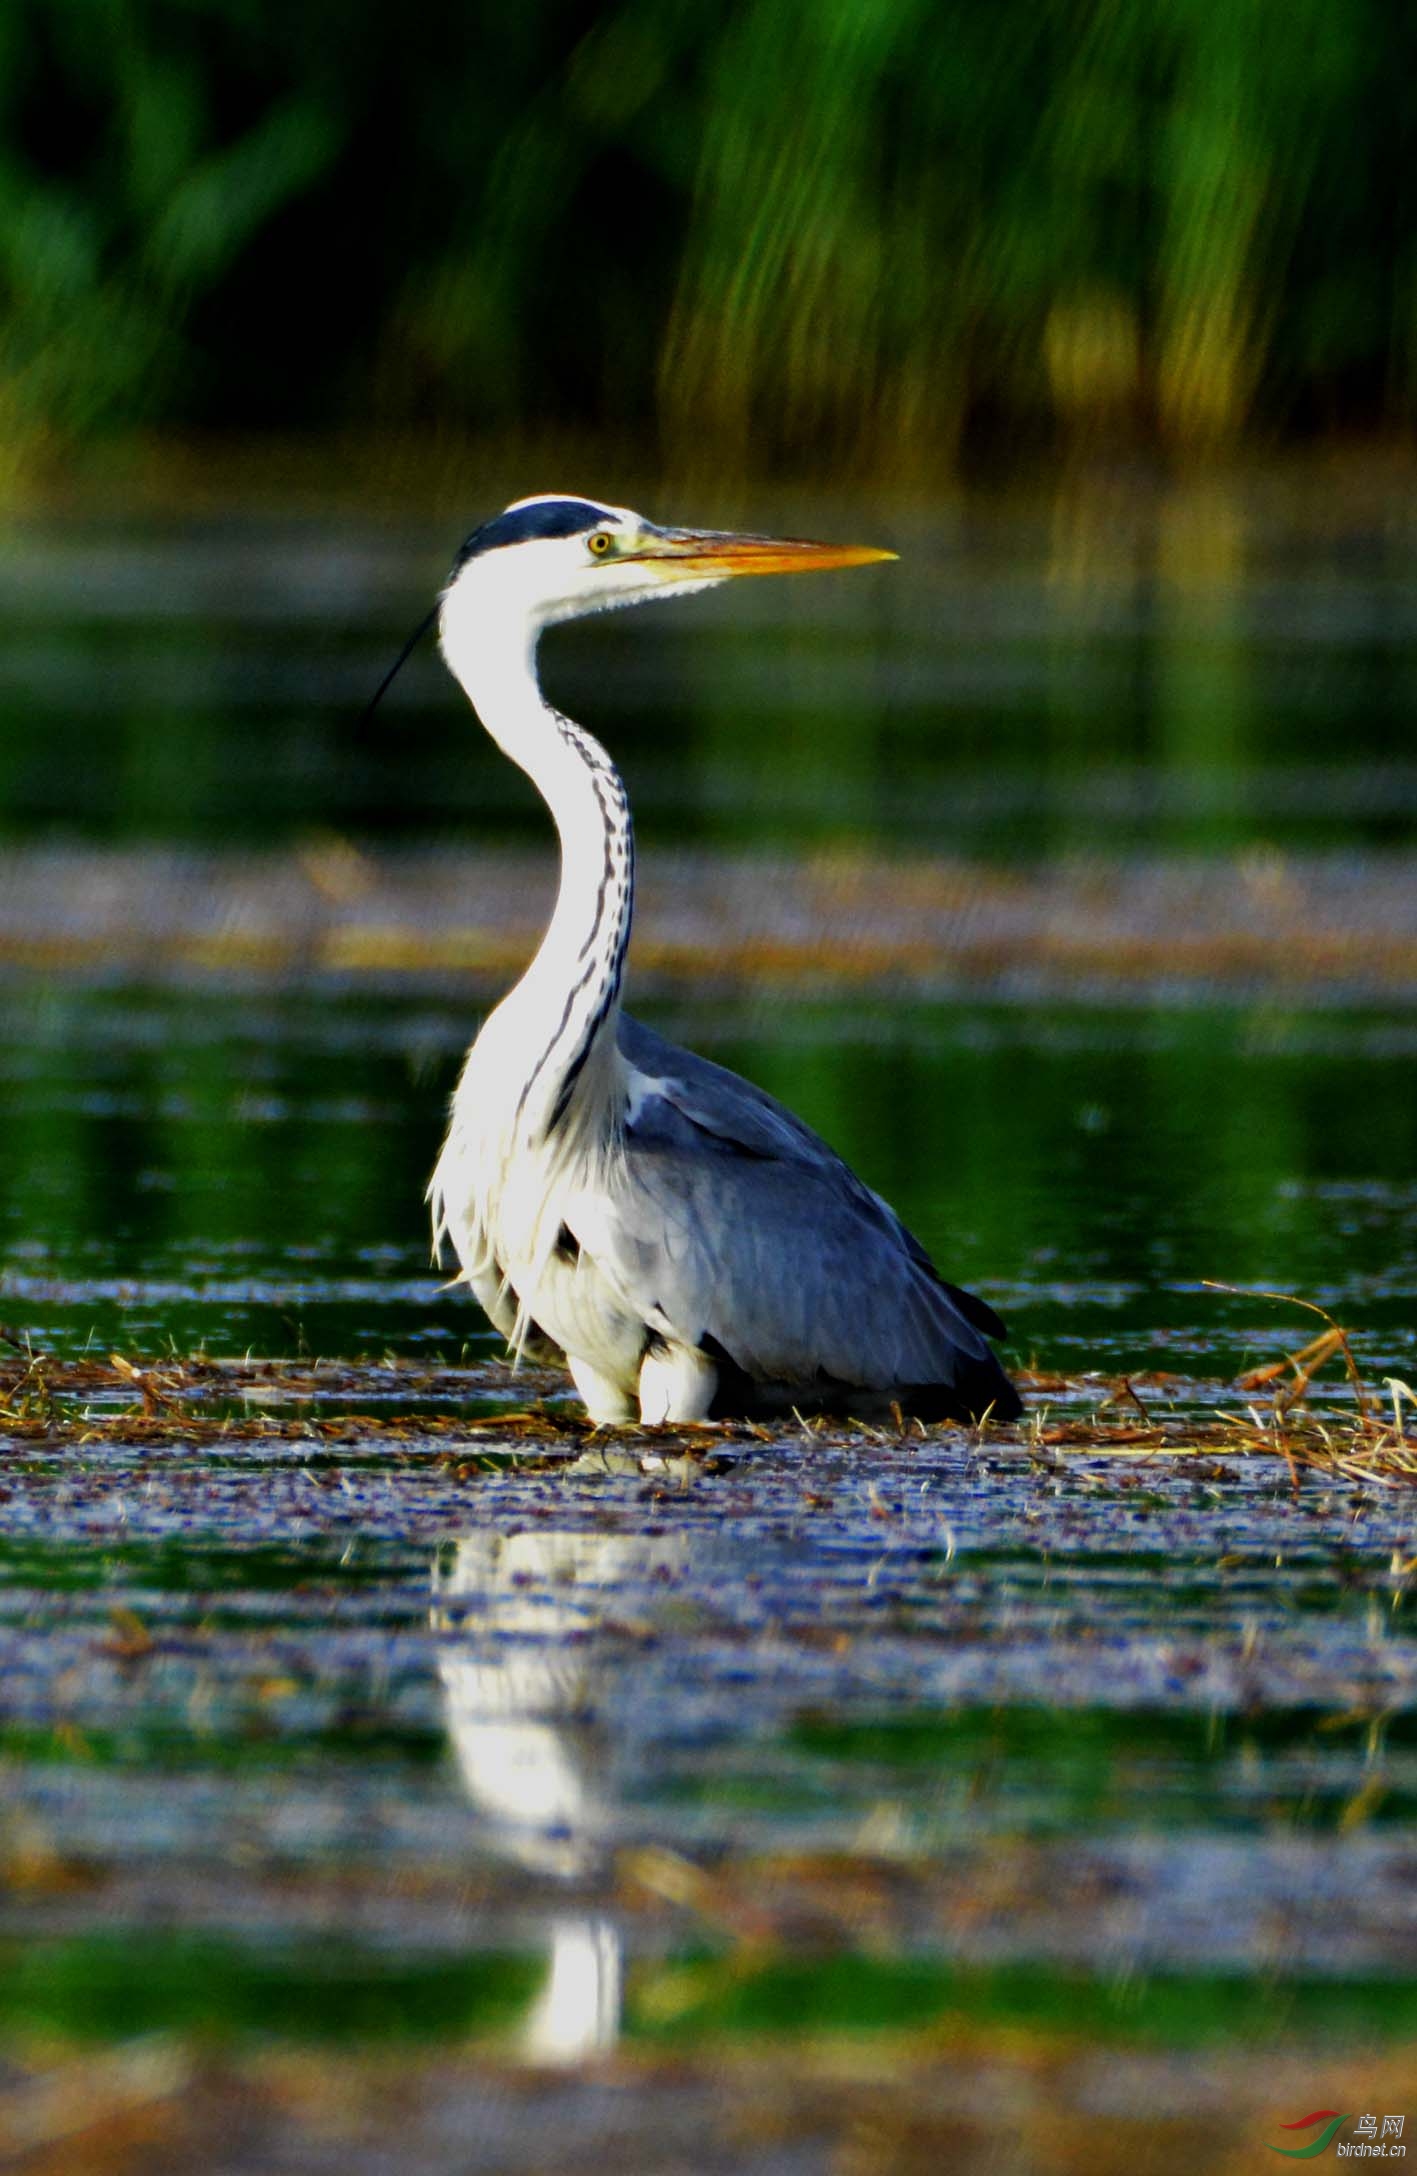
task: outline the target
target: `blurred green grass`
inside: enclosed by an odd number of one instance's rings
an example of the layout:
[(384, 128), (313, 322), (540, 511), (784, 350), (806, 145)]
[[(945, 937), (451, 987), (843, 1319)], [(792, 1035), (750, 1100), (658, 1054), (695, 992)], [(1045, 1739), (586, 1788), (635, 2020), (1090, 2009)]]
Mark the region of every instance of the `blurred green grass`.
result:
[(0, 17), (0, 447), (12, 477), (134, 429), (661, 432), (663, 445), (745, 469), (825, 458), (873, 471), (948, 473), (962, 442), (1065, 447), (1149, 443), (1194, 453), (1282, 435), (1407, 432), (1417, 403), (1417, 211), (1412, 184), (1417, 16), (1367, 0), (1017, 0), (738, 1), (709, 11), (686, 0), (543, 0), (517, 11), (428, 2), (414, 18), (365, 0), (281, 10), (246, 0), (19, 0)]

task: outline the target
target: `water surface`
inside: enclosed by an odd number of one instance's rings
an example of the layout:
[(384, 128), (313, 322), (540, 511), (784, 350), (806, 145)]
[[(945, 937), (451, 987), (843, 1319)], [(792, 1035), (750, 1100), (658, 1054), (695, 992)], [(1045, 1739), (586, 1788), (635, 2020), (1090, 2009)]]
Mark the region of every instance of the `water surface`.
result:
[[(0, 988), (0, 1314), (12, 1399), (0, 1445), (0, 2065), (149, 2032), (394, 2049), (612, 2075), (637, 2110), (652, 2063), (674, 2051), (656, 2139), (697, 2106), (691, 2063), (772, 2059), (779, 2098), (851, 2047), (858, 2080), (924, 2059), (1075, 2110), (1085, 2166), (1117, 2170), (1203, 2074), (1237, 2151), (1277, 2135), (1226, 2057), (1262, 2044), (1283, 2120), (1352, 2091), (1416, 2031), (1417, 1659), (1408, 1618), (1417, 1539), (1407, 1490), (1240, 1457), (1066, 1456), (1020, 1433), (839, 1434), (683, 1449), (585, 1438), (519, 1435), (475, 1371), (496, 1349), (478, 1310), (431, 1269), (422, 1196), (478, 995), (449, 973), (402, 997), (343, 979), (109, 988), (90, 961), (82, 978), (9, 975)], [(568, 633), (547, 655), (556, 696), (623, 750), (647, 842), (1090, 855), (1336, 848), (1362, 880), (1413, 835), (1411, 543), (1400, 523), (1334, 528), (1286, 551), (1259, 520), (1217, 555), (1163, 525), (1117, 539), (969, 511), (900, 526), (904, 562), (856, 585), (756, 587), (684, 612)], [(945, 1267), (1008, 1315), (1015, 1365), (1136, 1380), (1142, 1399), (1192, 1415), (1240, 1409), (1234, 1374), (1306, 1340), (1315, 1318), (1261, 1293), (1300, 1293), (1345, 1323), (1368, 1382), (1417, 1381), (1417, 1131), (1410, 1010), (1186, 986), (1112, 1005), (987, 1003), (819, 980), (811, 997), (658, 976), (650, 1017), (786, 1098), (893, 1201)], [(427, 662), (372, 725), (353, 715), (446, 555), (429, 531), (310, 525), (12, 529), (0, 567), (1, 826), (101, 843), (541, 837), (539, 813)], [(106, 1426), (139, 1388), (51, 1399), (44, 1354), (337, 1360), (341, 1369), (224, 1401), (243, 1428)], [(552, 2103), (574, 2136), (591, 2102), (530, 2085), (498, 2131), (510, 2167)], [(301, 2166), (384, 2167), (328, 2128), (332, 2092)], [(1102, 1390), (1051, 1388), (1034, 1402), (1086, 1413)], [(404, 2123), (453, 2121), (431, 2085)], [(386, 1357), (442, 1371), (416, 1395)], [(790, 526), (874, 535), (861, 514)], [(781, 2100), (763, 2137), (808, 2136)], [(1099, 2105), (1139, 2127), (1120, 2142), (1095, 2127)], [(1352, 1395), (1336, 1373), (1325, 1396), (1341, 1431)]]
[[(1305, 1327), (1299, 1312), (1204, 1290), (1205, 1279), (1303, 1294), (1359, 1330), (1372, 1377), (1410, 1370), (1417, 1287), (1417, 1128), (1410, 1024), (1382, 1014), (864, 1005), (855, 997), (835, 1005), (661, 1008), (658, 1022), (787, 1099), (897, 1206), (952, 1276), (983, 1291), (1011, 1317), (1017, 1355), (1068, 1372), (1164, 1367), (1218, 1381)], [(385, 1348), (444, 1360), (491, 1343), (477, 1308), (433, 1273), (422, 1196), (473, 1011), (425, 1002), (16, 990), (0, 1000), (0, 1295), (11, 1330), (64, 1353), (98, 1347), (375, 1356)]]
[[(1417, 693), (1417, 531), (1401, 498), (1346, 506), (1340, 496), (1279, 508), (1235, 490), (1061, 497), (1051, 506), (967, 497), (937, 510), (768, 498), (707, 513), (811, 533), (870, 535), (901, 550), (899, 565), (818, 580), (731, 584), (716, 595), (553, 632), (543, 658), (554, 699), (603, 735), (625, 766), (643, 835), (650, 840), (941, 847), (1033, 860), (1040, 850), (1410, 844), (1417, 799), (1410, 730)], [(530, 835), (542, 821), (525, 783), (480, 740), (432, 651), (411, 663), (384, 711), (360, 723), (361, 707), (444, 578), (462, 524), (260, 517), (182, 522), (14, 522), (0, 536), (0, 823), (28, 836), (52, 826), (100, 838), (268, 839), (317, 824), (377, 836)]]

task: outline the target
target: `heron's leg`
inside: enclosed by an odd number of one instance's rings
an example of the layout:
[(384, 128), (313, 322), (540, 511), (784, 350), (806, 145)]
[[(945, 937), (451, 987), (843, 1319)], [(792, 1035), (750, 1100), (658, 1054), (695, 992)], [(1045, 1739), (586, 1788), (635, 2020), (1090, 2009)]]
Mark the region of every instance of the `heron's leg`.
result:
[(585, 1405), (589, 1418), (596, 1424), (632, 1421), (635, 1416), (633, 1400), (621, 1384), (593, 1367), (587, 1362), (568, 1355), (567, 1363), (575, 1385)]
[(646, 1426), (707, 1419), (718, 1384), (718, 1367), (710, 1357), (685, 1345), (664, 1345), (646, 1353), (639, 1375), (640, 1420)]

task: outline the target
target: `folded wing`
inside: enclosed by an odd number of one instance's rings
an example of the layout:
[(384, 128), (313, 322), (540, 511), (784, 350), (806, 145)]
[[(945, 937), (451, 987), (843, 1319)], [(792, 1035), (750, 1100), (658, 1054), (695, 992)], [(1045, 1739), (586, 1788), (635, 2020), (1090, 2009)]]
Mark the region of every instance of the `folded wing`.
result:
[(756, 1383), (898, 1392), (934, 1388), (938, 1410), (1016, 1416), (1019, 1400), (986, 1341), (1004, 1328), (985, 1303), (946, 1284), (894, 1212), (807, 1127), (766, 1093), (728, 1071), (675, 1047), (631, 1019), (621, 1019), (620, 1044), (631, 1080), (622, 1162), (593, 1232), (581, 1234), (599, 1268), (651, 1330), (713, 1353)]

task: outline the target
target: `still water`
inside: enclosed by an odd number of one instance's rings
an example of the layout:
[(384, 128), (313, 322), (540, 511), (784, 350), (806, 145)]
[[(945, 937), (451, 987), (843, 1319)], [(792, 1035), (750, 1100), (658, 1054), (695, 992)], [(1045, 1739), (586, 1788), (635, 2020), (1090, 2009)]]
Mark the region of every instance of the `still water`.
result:
[[(1300, 1294), (1334, 1311), (1357, 1333), (1371, 1376), (1412, 1371), (1417, 1291), (1417, 1025), (1373, 1012), (1077, 1010), (901, 1005), (865, 1011), (856, 999), (772, 1013), (709, 1005), (658, 1012), (658, 1022), (787, 1099), (895, 1204), (952, 1276), (983, 1291), (1012, 1321), (1015, 1358), (1067, 1372), (1164, 1368), (1220, 1382), (1303, 1328), (1297, 1311), (1205, 1291), (1204, 1279)], [(366, 1357), (390, 1350), (446, 1361), (494, 1346), (473, 1303), (442, 1288), (430, 1264), (422, 1195), (473, 1013), (423, 1000), (13, 991), (0, 1002), (0, 1299), (10, 1328), (59, 1353), (101, 1348)]]
[[(1406, 1600), (1417, 1544), (1408, 1492), (1314, 1479), (1299, 1497), (1270, 1461), (1038, 1461), (1016, 1444), (775, 1441), (696, 1468), (541, 1459), (514, 1438), (434, 1433), (418, 1413), (489, 1413), (456, 1372), (494, 1348), (475, 1310), (429, 1271), (421, 1194), (467, 1023), (456, 1008), (417, 1002), (11, 991), (0, 1014), (5, 1337), (60, 1356), (266, 1353), (438, 1363), (449, 1377), (391, 1436), (360, 1429), (359, 1413), (397, 1414), (386, 1375), (338, 1379), (333, 1395), (229, 1401), (241, 1438), (187, 1435), (178, 1415), (152, 1443), (27, 1435), (6, 1449), (0, 1553), (0, 1736), (12, 1837), (45, 1872), (0, 1912), (0, 2036), (192, 2028), (373, 2041), (472, 2036), (541, 2066), (679, 2044), (930, 2029), (1083, 2036), (1082, 2045), (1214, 2048), (1235, 2035), (1369, 2048), (1413, 2029), (1409, 1865), (1417, 1808), (1417, 1657)], [(790, 1096), (1014, 1324), (1015, 1355), (1047, 1368), (1168, 1371), (1145, 1395), (1209, 1410), (1238, 1366), (1302, 1342), (1311, 1319), (1274, 1302), (1209, 1293), (1203, 1276), (1307, 1293), (1346, 1321), (1369, 1379), (1417, 1377), (1411, 1022), (1374, 1014), (905, 1008), (867, 1033), (856, 1007), (819, 1005), (749, 1032), (742, 1013), (698, 1018), (703, 1045)]]
[[(1034, 858), (1056, 850), (1411, 844), (1417, 802), (1410, 727), (1417, 704), (1417, 524), (1399, 492), (1375, 501), (1322, 490), (1277, 506), (1239, 488), (1132, 499), (1100, 493), (1048, 507), (968, 500), (937, 509), (775, 500), (702, 509), (704, 518), (894, 544), (900, 564), (808, 581), (761, 582), (553, 632), (543, 660), (553, 699), (604, 736), (624, 765), (644, 838), (764, 846), (827, 840)], [(358, 715), (409, 628), (425, 613), (464, 530), (489, 509), (477, 487), (441, 521), (251, 517), (120, 524), (11, 522), (0, 531), (0, 825), (25, 838), (56, 828), (93, 837), (269, 840), (314, 824), (391, 837), (540, 835), (541, 816), (525, 783), (481, 742), (429, 645), (372, 720)], [(665, 519), (697, 509), (658, 504), (652, 489), (639, 499)]]
[[(1053, 1460), (1012, 1442), (776, 1442), (695, 1463), (536, 1456), (514, 1435), (359, 1431), (359, 1382), (224, 1438), (191, 1427), (132, 1441), (45, 1429), (23, 1354), (263, 1355), (439, 1366), (436, 1418), (476, 1410), (455, 1372), (494, 1350), (484, 1323), (430, 1268), (422, 1193), (476, 1004), (454, 988), (110, 987), (94, 972), (0, 987), (0, 1319), (17, 1384), (0, 1455), (0, 2053), (165, 2028), (492, 2047), (544, 2065), (651, 2050), (930, 2031), (933, 2048), (1199, 2050), (1244, 2042), (1339, 2051), (1342, 2078), (1300, 2068), (1289, 2114), (1359, 2088), (1355, 2052), (1414, 2035), (1417, 1657), (1407, 1607), (1417, 1543), (1407, 1490), (1292, 1476), (1266, 1460)], [(780, 586), (558, 637), (547, 659), (555, 696), (623, 751), (646, 842), (980, 853), (1341, 849), (1360, 876), (1413, 841), (1417, 551), (1402, 521), (1354, 516), (1293, 547), (1262, 522), (1097, 527), (966, 510), (930, 522), (769, 509), (764, 521), (899, 542), (903, 564), (857, 584)], [(798, 1001), (663, 985), (650, 1018), (783, 1095), (893, 1201), (948, 1270), (1008, 1316), (1018, 1365), (1171, 1377), (1144, 1393), (1208, 1411), (1243, 1366), (1304, 1341), (1313, 1319), (1275, 1299), (1211, 1292), (1206, 1279), (1316, 1300), (1346, 1323), (1368, 1381), (1417, 1380), (1417, 1026), (1410, 1009), (1178, 987), (1170, 1001), (1036, 1006), (824, 991)], [(455, 541), (420, 529), (229, 523), (156, 530), (11, 529), (0, 554), (0, 821), (13, 841), (219, 843), (541, 836), (539, 813), (425, 661), (371, 724), (354, 716)], [(1107, 2105), (1150, 2123), (1150, 2086), (1117, 2058)], [(1096, 2140), (1078, 2086), (1088, 2167), (1140, 2165)]]

